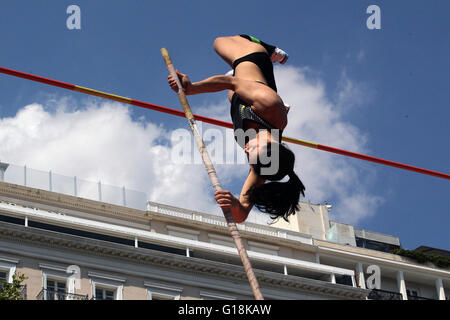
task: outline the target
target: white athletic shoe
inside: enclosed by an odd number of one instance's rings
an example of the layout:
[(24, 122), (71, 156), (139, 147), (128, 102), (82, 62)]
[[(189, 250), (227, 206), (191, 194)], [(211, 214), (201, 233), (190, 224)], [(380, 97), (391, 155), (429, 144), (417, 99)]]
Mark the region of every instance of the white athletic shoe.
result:
[(284, 104), (286, 110), (286, 114), (289, 113), (291, 106), (287, 104)]
[(274, 62), (278, 62), (282, 64), (285, 64), (288, 59), (289, 55), (284, 51), (277, 47), (274, 51), (271, 56), (271, 61)]
[(233, 76), (234, 74), (234, 70), (232, 69), (230, 70), (224, 75), (229, 76)]

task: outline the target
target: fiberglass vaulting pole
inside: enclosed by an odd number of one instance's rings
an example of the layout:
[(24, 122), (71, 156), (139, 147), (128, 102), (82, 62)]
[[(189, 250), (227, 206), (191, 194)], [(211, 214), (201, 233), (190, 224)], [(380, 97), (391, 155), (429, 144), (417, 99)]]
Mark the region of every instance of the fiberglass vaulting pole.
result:
[[(209, 176), (212, 185), (215, 191), (223, 190), (220, 183), (212, 162), (207, 151), (203, 140), (199, 132), (193, 115), (172, 62), (168, 52), (166, 48), (162, 48), (161, 53), (163, 57), (169, 73), (176, 80), (178, 87), (178, 96), (199, 150), (206, 170)], [(231, 235), (233, 239), (241, 259), (251, 287), (256, 300), (262, 300), (264, 299), (261, 293), (257, 279), (255, 275), (245, 248), (244, 246), (235, 221), (230, 210), (222, 209), (224, 215)]]

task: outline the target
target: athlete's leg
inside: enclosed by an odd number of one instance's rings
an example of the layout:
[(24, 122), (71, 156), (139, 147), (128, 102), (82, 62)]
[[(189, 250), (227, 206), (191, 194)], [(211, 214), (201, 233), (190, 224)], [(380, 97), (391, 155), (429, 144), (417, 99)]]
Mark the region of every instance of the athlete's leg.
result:
[[(228, 37), (219, 37), (215, 39), (214, 44), (214, 49), (219, 56), (231, 67), (233, 67), (233, 63), (236, 59), (254, 52), (265, 52), (264, 47), (259, 44), (249, 41), (240, 36), (232, 36)], [(258, 70), (256, 65), (250, 67), (254, 71), (249, 74), (248, 73), (239, 71), (239, 76), (250, 80), (254, 80), (265, 81), (265, 80), (260, 71)], [(230, 101), (234, 93), (231, 89), (228, 93), (228, 97)]]
[(215, 39), (214, 44), (214, 49), (219, 56), (232, 67), (234, 60), (254, 52), (267, 52), (265, 48), (260, 44), (250, 41), (240, 36), (233, 36), (229, 37), (219, 37)]
[(252, 36), (246, 35), (239, 35), (249, 40), (250, 41), (258, 43), (262, 45), (266, 50), (270, 58), (273, 63), (278, 62), (281, 64), (285, 64), (288, 59), (289, 55), (283, 50), (279, 48), (264, 42), (259, 39)]
[(285, 110), (283, 101), (279, 95), (272, 89), (266, 85), (259, 82), (233, 77), (233, 91), (244, 101), (251, 106), (256, 113), (267, 121), (277, 127), (283, 129), (287, 123), (287, 114)]
[[(232, 67), (233, 67), (233, 62), (237, 59), (255, 52), (262, 52), (267, 53), (266, 49), (260, 44), (248, 40), (240, 36), (232, 36), (230, 37), (220, 37), (215, 39), (214, 44), (214, 49), (220, 57)], [(235, 71), (235, 76), (244, 79), (263, 82), (264, 83), (268, 83), (258, 66), (251, 62), (246, 61), (239, 64)], [(231, 102), (231, 98), (234, 93), (233, 91), (229, 91), (228, 97)]]
[[(234, 90), (230, 90), (228, 95), (230, 100), (235, 91), (241, 99), (253, 106), (254, 111), (263, 117), (269, 112), (273, 115), (280, 113), (281, 119), (281, 123), (285, 123), (284, 119), (285, 117), (284, 105), (282, 100), (278, 94), (271, 88), (267, 86), (267, 82), (260, 68), (255, 63), (248, 61), (240, 62), (235, 71), (235, 85)], [(267, 54), (267, 50), (260, 44), (249, 40), (241, 36), (233, 36), (231, 37), (219, 37), (214, 42), (214, 50), (231, 66), (233, 66), (233, 62), (237, 59), (255, 52), (263, 52)], [(273, 123), (275, 121), (268, 121)]]
[(268, 44), (264, 42), (259, 39), (249, 35), (241, 34), (240, 37), (242, 37), (252, 42), (257, 43), (261, 45), (265, 48), (267, 53), (268, 53), (269, 57), (273, 54), (276, 48), (275, 46)]

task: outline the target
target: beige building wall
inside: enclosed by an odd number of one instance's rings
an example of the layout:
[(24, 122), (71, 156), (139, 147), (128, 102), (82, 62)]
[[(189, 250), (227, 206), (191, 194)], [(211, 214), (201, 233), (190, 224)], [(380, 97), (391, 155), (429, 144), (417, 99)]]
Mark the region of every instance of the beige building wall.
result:
[(151, 225), (150, 230), (153, 232), (167, 234), (167, 231), (166, 224), (162, 222), (158, 221), (151, 221)]
[(272, 225), (273, 227), (302, 233), (303, 234), (311, 235), (313, 238), (325, 240), (326, 238), (326, 234), (329, 229), (328, 211), (326, 207), (318, 204), (300, 203), (300, 211), (293, 215), (289, 217), (289, 222), (287, 222), (283, 219), (279, 219)]
[(123, 287), (123, 299), (126, 300), (146, 300), (148, 299), (147, 294), (147, 290), (142, 284), (143, 280), (139, 278), (127, 276), (126, 278), (126, 282)]
[(316, 254), (314, 253), (304, 251), (296, 250), (292, 250), (292, 258), (304, 261), (312, 262), (316, 262)]
[(43, 284), (42, 275), (42, 271), (37, 269), (34, 265), (32, 266), (29, 261), (24, 262), (22, 257), (18, 257), (20, 261), (16, 271), (21, 274), (24, 274), (28, 278), (22, 283), (27, 285), (27, 299), (32, 300), (36, 299), (36, 297), (42, 289)]

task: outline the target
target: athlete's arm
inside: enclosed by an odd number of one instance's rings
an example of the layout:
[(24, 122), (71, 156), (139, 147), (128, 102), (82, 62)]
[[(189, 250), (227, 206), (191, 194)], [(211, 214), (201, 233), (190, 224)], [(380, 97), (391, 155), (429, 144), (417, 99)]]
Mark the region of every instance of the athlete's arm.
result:
[[(198, 82), (191, 83), (187, 75), (181, 73), (177, 70), (177, 74), (181, 83), (185, 94), (190, 95), (203, 93), (216, 92), (226, 90), (234, 90), (236, 82), (233, 76), (219, 75), (213, 76)], [(178, 91), (178, 87), (174, 78), (169, 74), (168, 78), (169, 86), (176, 92)]]
[(215, 198), (220, 207), (224, 209), (230, 209), (234, 218), (235, 222), (239, 223), (243, 222), (247, 219), (248, 215), (254, 204), (250, 201), (250, 197), (247, 194), (251, 187), (260, 185), (264, 184), (265, 180), (260, 177), (255, 173), (251, 169), (247, 178), (244, 183), (239, 199), (233, 196), (229, 191), (225, 190), (215, 192)]

